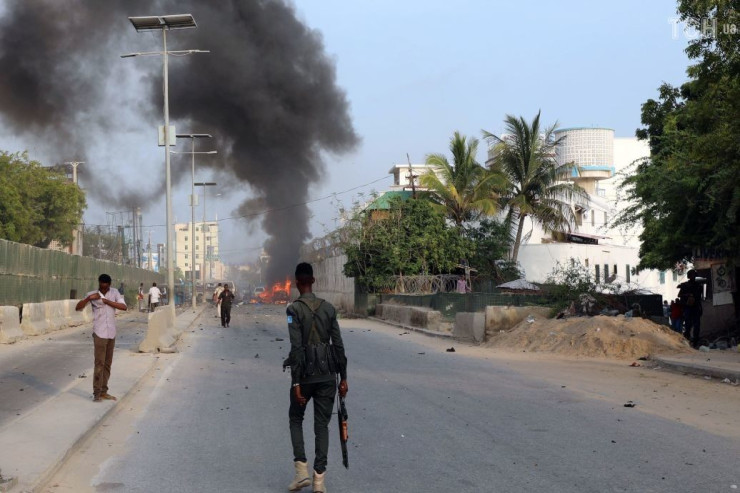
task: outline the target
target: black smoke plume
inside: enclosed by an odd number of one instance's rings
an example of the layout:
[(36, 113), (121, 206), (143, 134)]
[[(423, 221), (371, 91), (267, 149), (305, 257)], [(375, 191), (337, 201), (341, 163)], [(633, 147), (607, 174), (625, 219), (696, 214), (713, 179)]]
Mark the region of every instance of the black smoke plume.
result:
[[(97, 132), (105, 132), (112, 109), (105, 101), (105, 86), (116, 73), (109, 68), (128, 47), (142, 45), (126, 16), (193, 13), (199, 28), (168, 32), (168, 49), (209, 49), (211, 53), (170, 59), (170, 113), (179, 130), (213, 133), (219, 158), (200, 161), (250, 186), (254, 196), (244, 199), (236, 214), (248, 216), (263, 210), (271, 211), (260, 216), (263, 229), (270, 237), (265, 246), (271, 258), (266, 280), (278, 281), (290, 273), (302, 243), (309, 237), (308, 208), (304, 205), (287, 209), (286, 206), (306, 202), (323, 174), (322, 152), (345, 153), (359, 142), (349, 115), (349, 106), (344, 92), (337, 86), (334, 64), (325, 52), (321, 36), (298, 20), (293, 6), (281, 0), (159, 1), (133, 0), (16, 0), (7, 2), (0, 24), (0, 64), (5, 72), (0, 79), (0, 111), (4, 124), (22, 133), (36, 135), (62, 150), (86, 149), (78, 129), (94, 127)], [(140, 69), (149, 79), (150, 96), (142, 112), (158, 124), (161, 120), (162, 88), (161, 72), (150, 63)], [(143, 199), (139, 190), (121, 192), (126, 202)], [(160, 37), (148, 37), (150, 51), (161, 50)], [(132, 104), (141, 99), (141, 94), (131, 94)]]

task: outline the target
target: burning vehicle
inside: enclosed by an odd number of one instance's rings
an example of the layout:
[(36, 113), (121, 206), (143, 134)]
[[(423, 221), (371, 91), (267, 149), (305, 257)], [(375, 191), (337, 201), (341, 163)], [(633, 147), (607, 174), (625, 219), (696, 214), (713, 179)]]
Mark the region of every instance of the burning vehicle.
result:
[(287, 280), (284, 282), (278, 282), (267, 288), (256, 296), (258, 302), (272, 304), (287, 304), (290, 302), (291, 280)]

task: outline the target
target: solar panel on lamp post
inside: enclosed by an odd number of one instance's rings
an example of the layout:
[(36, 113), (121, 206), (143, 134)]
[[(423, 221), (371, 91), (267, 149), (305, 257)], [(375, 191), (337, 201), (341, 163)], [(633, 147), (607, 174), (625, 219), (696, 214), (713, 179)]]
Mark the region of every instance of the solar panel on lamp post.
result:
[[(177, 15), (129, 17), (129, 20), (137, 32), (148, 32), (158, 30), (162, 31), (163, 52), (145, 52), (122, 55), (123, 58), (130, 57), (162, 54), (163, 58), (164, 125), (165, 164), (166, 186), (166, 231), (167, 283), (171, 292), (174, 292), (174, 267), (172, 219), (173, 215), (172, 210), (171, 183), (169, 118), (168, 83), (168, 54), (188, 54), (202, 52), (204, 50), (189, 50), (174, 52), (167, 52), (167, 31), (197, 27), (195, 20), (191, 14), (176, 14)], [(170, 303), (173, 313), (175, 304)]]

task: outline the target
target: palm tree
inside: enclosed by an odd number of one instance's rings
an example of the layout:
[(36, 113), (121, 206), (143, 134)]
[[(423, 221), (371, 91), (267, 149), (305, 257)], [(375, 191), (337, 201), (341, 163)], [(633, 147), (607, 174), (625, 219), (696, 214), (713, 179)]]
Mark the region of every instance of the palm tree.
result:
[(498, 136), (484, 130), (483, 135), (493, 147), (492, 158), (489, 162), (491, 172), (500, 176), (505, 182), (504, 188), (499, 189), (501, 205), (507, 212), (507, 222), (518, 220), (511, 261), (517, 261), (525, 219), (529, 217), (535, 222), (540, 224), (546, 232), (570, 230), (575, 221), (575, 214), (571, 206), (573, 201), (586, 202), (588, 193), (575, 183), (566, 181), (577, 167), (571, 163), (559, 165), (555, 157), (555, 152), (563, 137), (555, 138), (554, 134), (557, 124), (541, 129), (540, 124), (540, 111), (529, 124), (522, 116), (518, 118), (506, 114), (504, 135)]
[(426, 158), (426, 164), (433, 167), (433, 172), (424, 173), (420, 178), (421, 185), (429, 190), (431, 199), (438, 209), (444, 211), (450, 220), (454, 222), (460, 232), (464, 223), (476, 219), (483, 215), (496, 214), (498, 207), (497, 199), (492, 192), (495, 178), (487, 169), (475, 160), (479, 142), (476, 138), (467, 138), (456, 131), (450, 141), (450, 149), (453, 159), (452, 165), (444, 154), (429, 154)]

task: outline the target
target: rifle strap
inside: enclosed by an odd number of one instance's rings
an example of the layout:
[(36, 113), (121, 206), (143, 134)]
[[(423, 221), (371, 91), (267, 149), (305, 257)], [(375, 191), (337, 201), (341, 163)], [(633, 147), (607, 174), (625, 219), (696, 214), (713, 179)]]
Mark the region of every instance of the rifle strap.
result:
[(316, 313), (318, 309), (324, 301), (324, 299), (316, 298), (314, 302), (310, 303), (306, 300), (298, 298), (295, 302), (299, 302), (307, 307), (311, 313), (311, 323), (310, 328), (305, 324), (302, 325), (303, 333), (302, 332), (304, 346), (321, 343), (320, 335), (318, 332), (316, 321)]

